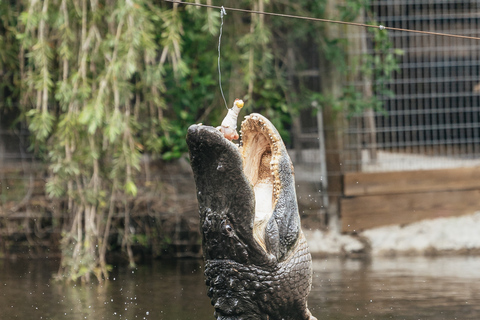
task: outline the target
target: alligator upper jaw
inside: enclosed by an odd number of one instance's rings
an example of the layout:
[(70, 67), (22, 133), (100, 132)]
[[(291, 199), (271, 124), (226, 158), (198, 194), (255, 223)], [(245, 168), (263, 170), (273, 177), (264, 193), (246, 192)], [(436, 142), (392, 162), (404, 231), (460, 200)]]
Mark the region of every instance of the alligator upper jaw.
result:
[[(270, 254), (265, 238), (265, 229), (271, 217), (280, 194), (281, 183), (279, 165), (281, 157), (285, 147), (275, 127), (265, 118), (257, 113), (246, 117), (241, 126), (242, 144), (240, 148), (223, 137), (221, 133), (213, 127), (200, 125), (193, 125), (188, 129), (187, 142), (189, 148), (192, 168), (194, 172), (201, 219), (203, 226), (215, 216), (219, 224), (231, 223), (239, 240), (256, 256), (266, 256)], [(204, 241), (214, 241), (208, 238), (210, 233), (213, 237), (222, 235), (219, 225), (217, 231), (208, 230), (204, 236)], [(213, 249), (212, 256), (218, 256)]]

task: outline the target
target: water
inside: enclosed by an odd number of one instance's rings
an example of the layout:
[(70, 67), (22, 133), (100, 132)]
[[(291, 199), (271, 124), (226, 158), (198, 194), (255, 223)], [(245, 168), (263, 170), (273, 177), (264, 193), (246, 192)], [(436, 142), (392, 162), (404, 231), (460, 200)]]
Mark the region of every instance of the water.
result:
[(422, 257), (410, 258), (403, 257), (394, 259), (376, 259), (369, 261), (347, 260), (343, 261), (336, 259), (314, 261), (314, 285), (309, 303), (312, 307), (314, 314), (321, 315), (326, 319), (402, 319), (480, 319), (480, 257), (446, 257), (431, 259)]
[[(50, 281), (51, 275), (57, 270), (58, 260), (22, 260), (12, 261), (0, 260), (0, 319), (203, 319), (213, 319), (213, 309), (207, 296), (203, 278), (203, 263), (197, 260), (159, 261), (131, 270), (125, 267), (115, 268), (112, 273), (112, 280), (103, 285), (94, 284), (89, 285), (62, 284)], [(363, 260), (319, 259), (314, 261), (314, 281), (309, 303), (312, 313), (320, 319), (437, 319), (480, 319), (480, 257), (405, 258)]]

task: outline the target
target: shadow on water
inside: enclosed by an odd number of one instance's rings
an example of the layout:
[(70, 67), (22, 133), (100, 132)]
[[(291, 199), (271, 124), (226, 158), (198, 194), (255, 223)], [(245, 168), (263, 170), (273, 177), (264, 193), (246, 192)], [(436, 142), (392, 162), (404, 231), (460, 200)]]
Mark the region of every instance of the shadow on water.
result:
[[(180, 319), (213, 319), (213, 309), (207, 296), (203, 278), (203, 263), (197, 260), (157, 261), (132, 270), (123, 267), (115, 268), (110, 281), (103, 285), (66, 285), (50, 281), (52, 275), (57, 269), (58, 261), (48, 260), (24, 260), (10, 261), (0, 260), (0, 319)], [(314, 260), (314, 281), (309, 303), (311, 311), (320, 319), (480, 319), (480, 257), (404, 258), (395, 259), (351, 260), (333, 258)]]

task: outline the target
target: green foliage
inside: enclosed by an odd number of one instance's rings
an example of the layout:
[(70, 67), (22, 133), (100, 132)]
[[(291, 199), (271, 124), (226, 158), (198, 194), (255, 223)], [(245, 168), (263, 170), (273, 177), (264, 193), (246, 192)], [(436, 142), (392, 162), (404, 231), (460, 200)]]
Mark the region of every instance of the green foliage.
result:
[(366, 55), (365, 57), (366, 64), (363, 64), (361, 68), (361, 72), (375, 80), (374, 89), (375, 93), (380, 96), (392, 96), (393, 92), (386, 87), (385, 83), (392, 78), (392, 73), (399, 70), (398, 65), (398, 57), (403, 55), (403, 51), (399, 49), (392, 49), (393, 44), (388, 37), (388, 30), (371, 29), (374, 35), (374, 49), (376, 53), (375, 55)]
[(148, 247), (148, 246), (150, 242), (149, 236), (145, 234), (134, 234), (136, 235), (132, 235), (132, 242), (137, 243), (144, 247)]
[(371, 0), (344, 0), (339, 6), (340, 20), (345, 21), (354, 21), (364, 10), (369, 8)]
[[(217, 51), (220, 13), (216, 10), (145, 0), (98, 2), (83, 0), (0, 2), (0, 70), (3, 78), (0, 84), (0, 107), (20, 106), (20, 121), (26, 121), (32, 135), (32, 150), (49, 165), (51, 175), (46, 186), (49, 196), (67, 199), (70, 225), (62, 240), (64, 278), (88, 280), (91, 274), (100, 279), (108, 277), (108, 267), (105, 262), (110, 222), (117, 200), (127, 207), (128, 199), (140, 193), (135, 179), (143, 152), (168, 160), (181, 157), (186, 153), (185, 134), (189, 125), (196, 122), (218, 125), (226, 112), (218, 88)], [(245, 112), (261, 112), (271, 120), (287, 140), (291, 119), (297, 115), (302, 105), (309, 105), (311, 99), (355, 112), (380, 105), (378, 98), (367, 99), (349, 86), (341, 99), (314, 93), (303, 80), (294, 81), (296, 72), (311, 66), (303, 50), (312, 50), (312, 55), (323, 55), (343, 73), (347, 68), (344, 40), (326, 38), (324, 24), (250, 14), (226, 13), (222, 42), (222, 69), (223, 87), (230, 105), (236, 97), (246, 99)], [(396, 69), (396, 57), (399, 53), (391, 48), (385, 32), (377, 31), (375, 35), (375, 49), (379, 54), (364, 57), (361, 72), (378, 80), (374, 91), (381, 96), (391, 94), (383, 84)], [(243, 8), (325, 18), (328, 0), (312, 1), (306, 0), (290, 1), (246, 0), (230, 3)], [(339, 9), (340, 19), (353, 20), (368, 6), (369, 0), (345, 0)], [(125, 225), (124, 243), (127, 248), (134, 239)]]
[(19, 75), (17, 71), (19, 67), (19, 58), (18, 60), (19, 45), (17, 40), (15, 31), (18, 12), (17, 4), (11, 4), (5, 1), (0, 1), (0, 70), (2, 74), (2, 81), (0, 81), (0, 107), (13, 107), (14, 101), (14, 97), (18, 95), (19, 87)]
[(384, 111), (382, 97), (390, 97), (395, 94), (388, 88), (386, 84), (392, 77), (393, 72), (398, 71), (398, 57), (404, 54), (401, 50), (392, 48), (392, 43), (388, 37), (388, 33), (386, 30), (372, 29), (374, 48), (375, 55), (365, 54), (359, 58), (362, 60), (359, 64), (359, 73), (365, 78), (373, 79), (372, 86), (372, 90), (375, 94), (370, 97), (365, 97), (364, 94), (352, 85), (344, 87), (343, 95), (340, 100), (344, 102), (349, 116), (360, 113), (367, 109), (372, 109), (376, 111)]
[(42, 142), (46, 140), (49, 136), (52, 131), (54, 122), (55, 121), (55, 117), (51, 115), (48, 111), (44, 112), (40, 112), (36, 109), (32, 109), (25, 113), (29, 120), (29, 129), (33, 132), (35, 132), (35, 139)]
[[(62, 1), (46, 1), (20, 2), (14, 5), (0, 4), (0, 15), (3, 19), (0, 36), (3, 45), (0, 50), (0, 67), (15, 70), (10, 76), (18, 82), (18, 91), (6, 86), (0, 87), (0, 93), (17, 100), (32, 135), (32, 141), (36, 150), (44, 150), (44, 160), (49, 163), (51, 176), (45, 189), (51, 197), (66, 197), (72, 205), (69, 209), (71, 228), (65, 231), (62, 243), (62, 265), (67, 278), (88, 280), (90, 273), (100, 278), (107, 277), (108, 266), (104, 263), (108, 237), (109, 202), (113, 203), (115, 198), (136, 197), (138, 190), (134, 177), (139, 168), (143, 151), (167, 154), (174, 151), (174, 157), (179, 157), (172, 134), (181, 135), (172, 124), (177, 119), (166, 111), (168, 90), (164, 80), (172, 79), (168, 86), (189, 74), (189, 69), (181, 57), (184, 31), (180, 9), (164, 4), (154, 6), (150, 1), (122, 1), (99, 4), (84, 0)], [(183, 116), (184, 122), (193, 120)]]

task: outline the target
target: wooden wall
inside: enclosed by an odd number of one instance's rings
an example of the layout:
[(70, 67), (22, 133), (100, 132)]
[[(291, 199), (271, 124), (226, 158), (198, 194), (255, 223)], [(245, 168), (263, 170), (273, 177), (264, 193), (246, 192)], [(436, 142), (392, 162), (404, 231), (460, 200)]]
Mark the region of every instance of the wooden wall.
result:
[(342, 232), (353, 232), (393, 224), (406, 224), (426, 219), (441, 217), (458, 216), (471, 213), (480, 210), (480, 167), (416, 171), (386, 172), (368, 173), (346, 173), (343, 177), (343, 183), (344, 195), (340, 202), (341, 208)]

